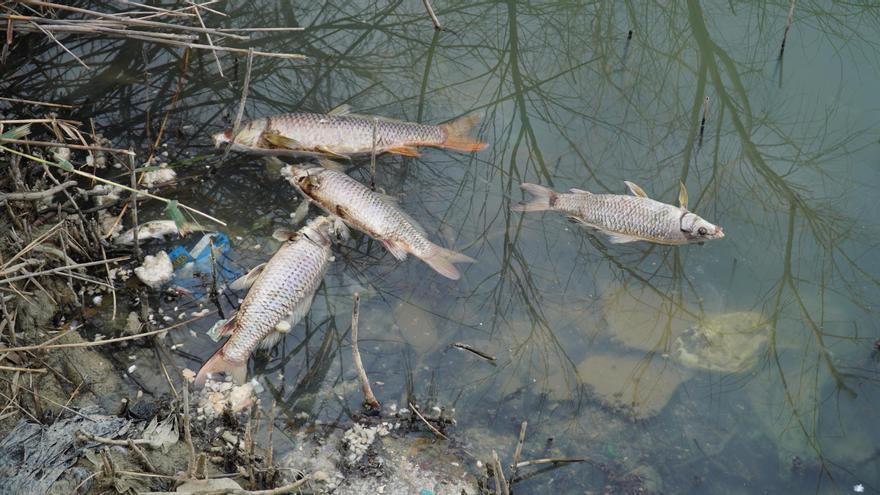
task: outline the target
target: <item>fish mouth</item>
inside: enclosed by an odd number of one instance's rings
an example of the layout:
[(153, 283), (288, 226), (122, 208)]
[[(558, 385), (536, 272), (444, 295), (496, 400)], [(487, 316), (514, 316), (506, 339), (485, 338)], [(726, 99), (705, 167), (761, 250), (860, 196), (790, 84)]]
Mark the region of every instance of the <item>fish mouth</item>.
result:
[(212, 137), (213, 142), (215, 147), (219, 147), (222, 144), (229, 143), (231, 140), (231, 130), (226, 130), (226, 131), (214, 134)]
[(717, 228), (716, 226), (715, 238), (718, 239), (723, 239), (725, 236), (724, 232), (722, 227), (718, 226)]

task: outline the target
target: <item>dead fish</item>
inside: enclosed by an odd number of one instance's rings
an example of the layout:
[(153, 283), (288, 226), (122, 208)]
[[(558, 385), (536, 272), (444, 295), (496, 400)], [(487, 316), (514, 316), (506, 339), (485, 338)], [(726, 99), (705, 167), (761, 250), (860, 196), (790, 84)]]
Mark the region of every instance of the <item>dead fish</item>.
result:
[(350, 226), (362, 231), (381, 242), (396, 259), (404, 260), (408, 253), (419, 258), (445, 277), (455, 280), (460, 279), (460, 273), (453, 264), (476, 261), (465, 255), (442, 247), (429, 241), (423, 229), (401, 209), (394, 199), (374, 191), (343, 173), (325, 168), (310, 166), (289, 166), (282, 170), (282, 175), (308, 199), (329, 213), (337, 216)]
[(231, 335), (224, 345), (202, 366), (195, 379), (195, 386), (202, 387), (209, 374), (225, 373), (231, 375), (237, 384), (245, 382), (249, 355), (258, 347), (271, 347), (308, 312), (315, 292), (333, 258), (331, 249), (334, 233), (334, 220), (325, 215), (312, 220), (282, 245), (273, 256), (254, 277), (250, 290), (235, 315), (223, 324), (218, 335)]
[(687, 209), (687, 191), (682, 183), (680, 190), (678, 207), (653, 200), (636, 184), (625, 181), (632, 195), (595, 194), (579, 189), (572, 189), (567, 193), (558, 193), (541, 185), (526, 183), (521, 184), (521, 188), (533, 195), (532, 200), (511, 207), (515, 211), (534, 211), (551, 210), (561, 212), (576, 221), (596, 229), (609, 236), (612, 243), (626, 243), (636, 241), (644, 241), (669, 245), (680, 245), (722, 239), (724, 235), (722, 228), (708, 222)]
[[(174, 221), (170, 220), (154, 220), (139, 225), (137, 230), (138, 234), (138, 242), (141, 243), (150, 239), (162, 239), (167, 236), (178, 235), (185, 236), (192, 232), (205, 230), (205, 228), (199, 225), (188, 223), (184, 223), (179, 229)], [(116, 237), (114, 243), (122, 245), (134, 245), (134, 227)]]
[(352, 155), (372, 153), (374, 125), (377, 154), (386, 152), (415, 157), (420, 155), (415, 147), (423, 146), (443, 148), (463, 152), (472, 152), (484, 149), (486, 145), (469, 135), (470, 130), (478, 123), (479, 116), (469, 115), (444, 125), (427, 125), (384, 118), (351, 114), (348, 106), (342, 106), (327, 114), (305, 113), (288, 113), (242, 122), (234, 138), (232, 128), (212, 136), (216, 147), (231, 142), (233, 150), (270, 155), (325, 155), (348, 158)]

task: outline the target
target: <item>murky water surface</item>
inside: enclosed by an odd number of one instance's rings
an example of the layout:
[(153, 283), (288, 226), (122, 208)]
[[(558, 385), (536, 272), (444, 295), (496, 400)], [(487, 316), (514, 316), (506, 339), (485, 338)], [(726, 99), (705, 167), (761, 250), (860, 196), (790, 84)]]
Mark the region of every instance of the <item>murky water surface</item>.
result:
[[(435, 124), (478, 110), (485, 116), (478, 133), (490, 146), (474, 156), (427, 149), (421, 158), (379, 157), (376, 181), (438, 240), (477, 259), (457, 283), (444, 279), (416, 259), (399, 263), (380, 245), (358, 235), (341, 248), (308, 317), (272, 354), (259, 356), (250, 364), (292, 421), (301, 412), (326, 420), (345, 419), (360, 406), (348, 339), (352, 293), (362, 294), (361, 353), (379, 399), (387, 405), (418, 401), (455, 409), (458, 437), (469, 452), (485, 460), (495, 448), (509, 461), (522, 420), (530, 424), (523, 457), (584, 456), (633, 468), (665, 493), (843, 493), (862, 483), (868, 492), (880, 490), (880, 393), (876, 343), (880, 269), (876, 206), (880, 150), (880, 10), (871, 2), (798, 2), (783, 59), (778, 58), (790, 2), (614, 2), (434, 2), (448, 31), (435, 34), (419, 2), (252, 2), (224, 8), (229, 18), (209, 17), (209, 24), (231, 27), (304, 26), (305, 33), (254, 33), (256, 49), (304, 53), (308, 62), (256, 57), (245, 112), (246, 118), (287, 111), (325, 111), (345, 102), (359, 112)], [(221, 55), (225, 79), (208, 51), (182, 58), (182, 50), (122, 41), (67, 40), (94, 70), (84, 71), (51, 43), (35, 36), (31, 64), (16, 67), (3, 85), (10, 96), (83, 104), (74, 117), (89, 119), (118, 145), (146, 149), (172, 107), (164, 134), (169, 161), (187, 181), (167, 194), (227, 221), (232, 263), (243, 270), (265, 260), (277, 246), (271, 231), (287, 226), (300, 198), (259, 159), (233, 155), (222, 165), (208, 135), (229, 125), (241, 95), (246, 58)], [(522, 198), (519, 182), (539, 182), (563, 191), (573, 187), (604, 193), (625, 193), (624, 180), (636, 182), (654, 199), (675, 203), (680, 180), (688, 186), (691, 210), (724, 228), (727, 238), (702, 245), (667, 247), (638, 243), (618, 245), (553, 213), (513, 213), (508, 208)], [(595, 464), (578, 464), (545, 472), (522, 483), (517, 493), (578, 493), (601, 489), (606, 480)], [(181, 361), (195, 369), (214, 350), (203, 322), (176, 338), (195, 359)], [(496, 357), (492, 363), (450, 345), (459, 341)], [(199, 304), (182, 300), (165, 308), (196, 311)], [(349, 173), (368, 183), (369, 161)], [(227, 314), (243, 294), (222, 297)], [(162, 217), (156, 206), (141, 217)]]

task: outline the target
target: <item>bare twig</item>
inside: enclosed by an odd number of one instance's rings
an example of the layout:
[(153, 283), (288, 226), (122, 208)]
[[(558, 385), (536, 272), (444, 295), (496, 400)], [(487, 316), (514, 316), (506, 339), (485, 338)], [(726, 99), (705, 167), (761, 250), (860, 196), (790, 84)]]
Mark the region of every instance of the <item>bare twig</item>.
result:
[(364, 402), (372, 408), (377, 409), (381, 407), (372, 390), (367, 375), (363, 366), (358, 346), (358, 330), (359, 308), (359, 293), (355, 293), (353, 297), (352, 324), (351, 336), (353, 361), (358, 375), (364, 397)]
[(585, 462), (589, 459), (585, 458), (542, 458), (540, 459), (530, 460), (519, 462), (515, 467), (520, 468), (535, 465), (551, 463), (574, 463)]
[(492, 453), (493, 459), (493, 471), (495, 483), (495, 491), (496, 495), (509, 495), (509, 486), (505, 477), (503, 471), (497, 452), (493, 449)]
[[(48, 165), (100, 182), (131, 192), (138, 192), (139, 195), (164, 202), (165, 204), (171, 203), (171, 200), (143, 191), (139, 192), (129, 187), (97, 176), (89, 173), (56, 163), (47, 161), (47, 160), (0, 145), (0, 149), (46, 165)], [(223, 226), (228, 224), (214, 217), (186, 205), (182, 203), (178, 203), (178, 207), (182, 208), (216, 222)]]
[(414, 403), (409, 403), (410, 409), (427, 425), (431, 431), (443, 439), (448, 440), (448, 437), (441, 432), (429, 422), (425, 418), (413, 404)]
[(104, 264), (109, 263), (127, 260), (128, 256), (119, 257), (107, 260), (102, 260), (91, 262), (80, 263), (72, 265), (67, 265), (50, 269), (2, 279), (0, 279), (0, 285), (7, 284), (23, 279), (36, 277), (44, 275), (65, 272), (72, 269)]
[(510, 466), (511, 473), (510, 476), (510, 482), (512, 485), (514, 479), (516, 475), (517, 467), (521, 453), (524, 443), (527, 426), (527, 421), (522, 421), (521, 427), (516, 448), (514, 454), (512, 462)]
[(709, 104), (710, 100), (709, 96), (706, 96), (704, 102), (703, 113), (700, 126), (699, 139), (699, 144), (702, 145), (704, 130), (707, 119), (709, 108)]
[[(26, 368), (10, 366), (4, 366), (0, 365), (0, 371), (15, 372), (37, 373), (40, 374), (47, 372), (46, 368)], [(0, 349), (1, 352), (4, 349)]]
[(139, 232), (138, 211), (137, 199), (138, 193), (138, 183), (136, 171), (136, 166), (134, 156), (129, 156), (130, 172), (130, 180), (132, 192), (130, 198), (130, 205), (131, 217), (133, 225), (132, 233), (133, 235), (133, 249), (135, 258), (139, 263), (141, 260), (141, 255), (138, 236)]
[(87, 70), (91, 70), (91, 68), (75, 54), (72, 52), (51, 33), (40, 26), (39, 23), (33, 23), (31, 24), (37, 28), (45, 34), (54, 42), (58, 45), (66, 52), (70, 55), (80, 64)]
[(51, 196), (68, 188), (77, 185), (76, 181), (68, 181), (51, 188), (40, 191), (12, 193), (0, 193), (0, 202), (5, 201), (34, 201), (43, 199)]
[(792, 23), (794, 10), (795, 10), (796, 0), (791, 0), (790, 7), (785, 28), (784, 33), (783, 39), (780, 47), (779, 58), (782, 58), (784, 51), (787, 39), (790, 29)]
[(496, 358), (465, 343), (456, 342), (456, 343), (451, 344), (451, 346), (460, 349), (470, 352), (488, 361), (495, 361)]
[(15, 144), (35, 146), (56, 147), (64, 147), (72, 149), (111, 152), (133, 155), (134, 151), (99, 146), (91, 145), (81, 145), (69, 143), (63, 143), (40, 141), (5, 138), (0, 138), (0, 142), (11, 144)]
[(131, 450), (137, 455), (149, 472), (158, 473), (158, 471), (144, 452), (140, 447), (138, 447), (133, 439), (128, 439), (127, 443), (130, 450)]
[(27, 346), (4, 348), (0, 349), (0, 352), (16, 352), (36, 350), (45, 350), (69, 348), (75, 348), (92, 347), (132, 340), (155, 335), (187, 325), (204, 317), (212, 313), (210, 312), (202, 316), (198, 316), (182, 322), (160, 329), (139, 334), (97, 341), (91, 341), (71, 343), (55, 344), (42, 344)]
[(69, 109), (76, 108), (74, 105), (70, 105), (47, 102), (8, 97), (4, 97), (0, 96), (0, 100), (12, 102), (17, 103), (21, 103), (42, 106), (54, 107), (59, 108), (65, 108)]
[[(212, 47), (212, 54), (214, 58), (218, 68), (219, 73), (221, 77), (225, 78), (223, 72), (221, 63), (217, 54), (217, 51), (212, 40), (210, 33), (206, 31), (205, 35), (209, 45)], [(194, 7), (193, 9), (201, 27), (207, 29), (201, 16), (200, 11), (200, 5), (192, 0), (187, 0)]]
[(187, 477), (191, 479), (194, 473), (196, 457), (195, 454), (195, 450), (191, 435), (189, 394), (189, 384), (184, 382), (183, 389), (183, 416), (182, 421), (184, 429), (184, 437), (188, 450)]
[(376, 154), (378, 118), (373, 117), (372, 135), (371, 158), (370, 166), (371, 176), (370, 186), (373, 191), (375, 191), (376, 163)]
[(437, 16), (436, 15), (430, 2), (430, 0), (423, 0), (423, 3), (430, 17), (435, 29), (439, 31), (444, 30)]
[(248, 53), (245, 76), (240, 100), (231, 134), (230, 143), (226, 148), (222, 157), (221, 156), (221, 161), (225, 160), (237, 138), (239, 129), (243, 115), (248, 93), (251, 75), (254, 51), (251, 47), (247, 53)]

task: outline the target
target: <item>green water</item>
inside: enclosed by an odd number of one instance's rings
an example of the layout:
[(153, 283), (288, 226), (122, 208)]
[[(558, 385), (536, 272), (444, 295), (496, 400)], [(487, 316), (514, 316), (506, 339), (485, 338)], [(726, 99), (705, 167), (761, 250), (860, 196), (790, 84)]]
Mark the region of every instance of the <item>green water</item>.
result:
[[(435, 124), (478, 110), (485, 116), (477, 132), (489, 148), (472, 156), (427, 149), (421, 158), (379, 157), (376, 181), (438, 241), (478, 259), (457, 282), (447, 281), (414, 258), (400, 264), (378, 244), (358, 235), (341, 248), (307, 319), (271, 355), (255, 358), (250, 374), (265, 373), (269, 393), (291, 419), (301, 411), (325, 420), (346, 420), (360, 405), (348, 340), (352, 292), (362, 293), (361, 353), (380, 402), (402, 406), (413, 400), (455, 409), (459, 447), (484, 460), (496, 449), (509, 463), (522, 420), (529, 423), (523, 457), (586, 456), (596, 461), (549, 470), (517, 485), (516, 493), (582, 493), (612, 484), (598, 463), (614, 464), (652, 478), (652, 487), (667, 493), (846, 493), (862, 483), (868, 493), (880, 491), (880, 364), (874, 351), (880, 282), (876, 188), (880, 182), (880, 10), (874, 2), (797, 2), (783, 58), (778, 57), (790, 2), (436, 2), (437, 13), (449, 31), (434, 32), (420, 2), (255, 2), (223, 8), (230, 18), (207, 17), (214, 26), (304, 26), (304, 33), (255, 33), (255, 49), (306, 54), (305, 62), (256, 57), (244, 116), (255, 117), (287, 111), (324, 111), (346, 102), (359, 112)], [(209, 135), (229, 125), (241, 95), (246, 59), (221, 54), (224, 79), (209, 51), (191, 55), (165, 134), (169, 162), (192, 181), (167, 194), (227, 221), (237, 263), (249, 268), (272, 254), (271, 230), (286, 225), (299, 200), (294, 191), (258, 159), (233, 155), (223, 164), (210, 148)], [(118, 145), (147, 149), (172, 101), (181, 71), (181, 49), (68, 37), (65, 43), (93, 68), (86, 72), (51, 43), (35, 35), (29, 57), (8, 69), (3, 95), (82, 104), (72, 117), (89, 119)], [(637, 183), (654, 199), (675, 203), (680, 180), (689, 188), (691, 210), (724, 228), (727, 238), (700, 246), (616, 245), (554, 213), (510, 213), (510, 205), (521, 200), (520, 182), (624, 194), (624, 179)], [(765, 323), (756, 355), (738, 372), (693, 370), (672, 360), (677, 320), (747, 311), (757, 313)], [(199, 358), (180, 362), (195, 369), (214, 349), (208, 338), (182, 336), (185, 347)], [(632, 403), (650, 403), (650, 414), (635, 423), (625, 418)], [(449, 345), (463, 342), (498, 358), (493, 364)], [(621, 391), (616, 410), (596, 392), (617, 386)], [(294, 421), (275, 438), (283, 452)], [(368, 183), (369, 166), (350, 172)], [(223, 300), (225, 312), (235, 307), (235, 295)], [(158, 207), (141, 215), (162, 216)]]

